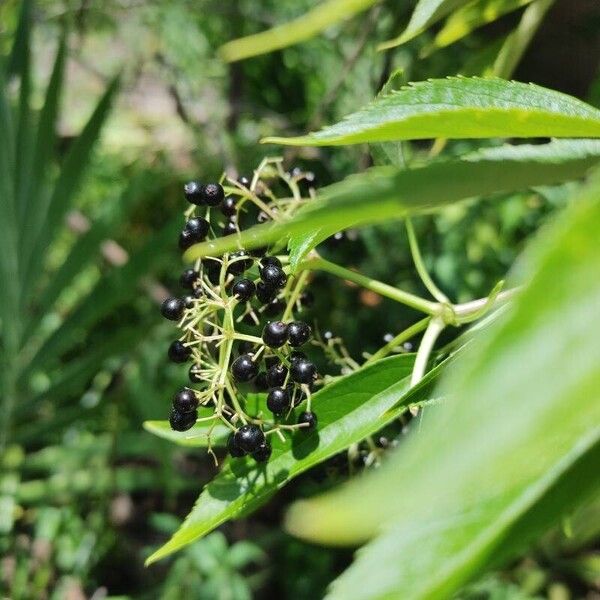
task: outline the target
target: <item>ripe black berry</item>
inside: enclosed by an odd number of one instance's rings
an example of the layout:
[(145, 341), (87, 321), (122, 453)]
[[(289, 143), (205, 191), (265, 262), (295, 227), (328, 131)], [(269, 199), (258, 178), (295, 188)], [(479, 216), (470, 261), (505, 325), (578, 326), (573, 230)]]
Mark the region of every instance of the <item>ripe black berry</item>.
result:
[(184, 307), (184, 303), (182, 299), (174, 297), (170, 297), (163, 302), (161, 306), (161, 314), (166, 318), (173, 321), (179, 321), (183, 315)]
[(225, 236), (231, 235), (237, 233), (238, 229), (237, 230), (236, 222), (232, 220), (228, 220), (224, 227), (223, 226), (222, 235)]
[(307, 384), (311, 383), (316, 378), (316, 368), (313, 363), (306, 359), (299, 359), (291, 362), (290, 373), (292, 380), (298, 383)]
[(230, 258), (235, 259), (228, 267), (228, 272), (235, 275), (240, 275), (246, 270), (252, 266), (252, 260), (250, 259), (245, 251), (240, 251), (232, 254)]
[(255, 283), (248, 279), (243, 278), (235, 282), (232, 288), (232, 295), (236, 296), (240, 301), (247, 301), (251, 299), (256, 289)]
[(265, 326), (262, 333), (262, 339), (267, 346), (271, 348), (277, 348), (283, 346), (287, 340), (287, 325), (281, 321), (273, 321), (268, 323)]
[(224, 192), (223, 188), (220, 184), (216, 183), (209, 183), (204, 185), (202, 189), (202, 198), (205, 203), (209, 206), (217, 206), (223, 201), (224, 197)]
[(269, 387), (278, 387), (283, 386), (288, 372), (286, 367), (280, 363), (270, 366), (266, 373), (266, 380)]
[(266, 462), (270, 458), (272, 451), (271, 445), (266, 441), (262, 442), (252, 454), (252, 456), (256, 462)]
[(231, 371), (235, 379), (240, 382), (248, 382), (256, 376), (258, 372), (258, 365), (254, 362), (249, 354), (243, 354), (234, 360), (231, 366)]
[(193, 289), (194, 284), (199, 276), (199, 273), (193, 269), (185, 269), (181, 275), (179, 280), (180, 284), (183, 288), (189, 289)]
[(305, 353), (297, 350), (293, 351), (292, 351), (289, 358), (292, 363), (300, 359), (306, 359), (307, 357)]
[(191, 349), (183, 344), (180, 340), (176, 340), (171, 343), (168, 349), (168, 358), (173, 362), (178, 363), (182, 363), (187, 361), (191, 355)]
[(280, 415), (290, 408), (290, 403), (291, 401), (289, 392), (286, 388), (277, 387), (269, 391), (267, 398), (267, 406), (274, 415)]
[(194, 301), (195, 299), (193, 295), (187, 295), (183, 297), (183, 300), (185, 308), (192, 308), (194, 305)]
[(267, 304), (272, 301), (276, 293), (276, 289), (272, 286), (261, 281), (256, 285), (256, 296), (259, 301), (264, 304)]
[(280, 288), (284, 286), (287, 281), (287, 277), (284, 272), (281, 268), (275, 265), (270, 264), (260, 269), (260, 276), (263, 281), (271, 286)]
[(234, 433), (231, 433), (228, 438), (227, 443), (227, 447), (229, 454), (233, 457), (241, 457), (245, 455), (245, 452), (237, 445)]
[(210, 226), (207, 220), (201, 217), (191, 217), (186, 223), (184, 230), (190, 233), (194, 241), (200, 242), (205, 238), (208, 233)]
[(230, 217), (236, 215), (237, 211), (236, 206), (236, 201), (234, 197), (228, 196), (224, 200), (221, 206), (221, 212), (226, 216)]
[(280, 268), (282, 267), (282, 263), (281, 262), (277, 257), (273, 256), (264, 256), (260, 261), (260, 265), (263, 267), (270, 266), (268, 265), (276, 266)]
[(197, 371), (195, 365), (192, 365), (189, 370), (188, 375), (190, 382), (195, 383), (201, 383), (203, 380), (200, 375)]
[(192, 410), (194, 411), (184, 413), (180, 412), (174, 408), (172, 408), (169, 418), (169, 422), (171, 427), (174, 431), (186, 431), (193, 427), (196, 421), (197, 417), (197, 410)]
[(181, 250), (185, 250), (190, 247), (195, 243), (192, 235), (188, 230), (183, 230), (180, 234), (178, 242), (179, 247)]
[(308, 424), (300, 429), (305, 431), (309, 431), (315, 429), (317, 425), (318, 420), (317, 419), (317, 415), (313, 412), (309, 411), (305, 411), (300, 414), (298, 418), (298, 424)]
[(198, 406), (198, 400), (195, 393), (188, 388), (183, 388), (175, 394), (173, 401), (173, 407), (178, 411), (182, 413), (186, 413), (195, 410)]
[(290, 346), (294, 347), (298, 347), (302, 345), (307, 342), (310, 337), (311, 333), (311, 329), (309, 325), (303, 322), (299, 321), (295, 321), (288, 325), (288, 341)]
[(238, 343), (238, 353), (241, 355), (250, 353), (254, 351), (255, 346), (251, 341), (245, 340), (243, 340)]
[(201, 286), (196, 286), (193, 292), (194, 299), (195, 298), (201, 298), (204, 294), (204, 292)]
[(190, 203), (198, 205), (202, 204), (202, 185), (195, 181), (190, 181), (184, 185), (184, 194), (186, 198)]
[(241, 427), (235, 432), (234, 439), (237, 446), (245, 452), (251, 453), (258, 449), (261, 443), (265, 442), (265, 436), (261, 429), (256, 425), (247, 424)]

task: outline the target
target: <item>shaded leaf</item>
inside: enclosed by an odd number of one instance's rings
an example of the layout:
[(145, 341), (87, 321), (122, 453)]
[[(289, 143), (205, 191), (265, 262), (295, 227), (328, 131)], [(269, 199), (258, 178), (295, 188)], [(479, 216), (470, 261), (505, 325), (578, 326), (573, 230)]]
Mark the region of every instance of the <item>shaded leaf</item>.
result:
[(574, 97), (536, 85), (494, 78), (476, 78), (454, 77), (410, 84), (401, 90), (378, 98), (362, 110), (348, 116), (341, 122), (305, 136), (285, 138), (279, 137), (266, 137), (262, 142), (289, 145), (324, 146), (412, 139), (426, 139), (439, 137), (451, 139), (502, 137), (524, 138), (531, 137), (600, 137), (600, 111)]
[(600, 177), (561, 220), (541, 234), (519, 266), (517, 280), (530, 280), (508, 311), (479, 335), (474, 336), (435, 395), (447, 399), (439, 408), (425, 412), (421, 424), (380, 471), (322, 497), (294, 504), (288, 518), (288, 528), (302, 538), (329, 543), (354, 543), (376, 538), (357, 554), (356, 563), (334, 583), (329, 598), (347, 600), (398, 597), (410, 599), (451, 597), (455, 590), (488, 568), (499, 568), (575, 507), (600, 490), (597, 467), (600, 456), (599, 347), (600, 323), (595, 316), (600, 302), (600, 280), (596, 277), (600, 256), (597, 238), (600, 225)]
[(228, 42), (219, 49), (220, 56), (227, 62), (233, 62), (293, 45), (310, 38), (334, 24), (349, 18), (356, 14), (365, 10), (377, 2), (377, 0), (325, 0), (305, 14), (290, 22), (275, 27), (266, 31)]

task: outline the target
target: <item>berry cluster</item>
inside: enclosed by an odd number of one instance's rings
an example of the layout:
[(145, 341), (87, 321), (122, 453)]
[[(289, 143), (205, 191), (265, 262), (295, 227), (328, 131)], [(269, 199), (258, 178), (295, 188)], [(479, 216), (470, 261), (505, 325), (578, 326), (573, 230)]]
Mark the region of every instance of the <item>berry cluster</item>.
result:
[[(185, 387), (175, 394), (169, 419), (172, 429), (186, 432), (198, 422), (210, 422), (206, 435), (210, 436), (215, 426), (221, 422), (231, 430), (227, 448), (232, 457), (250, 455), (258, 462), (267, 461), (272, 453), (268, 435), (275, 434), (283, 438), (286, 432), (315, 429), (318, 417), (311, 410), (311, 392), (319, 381), (316, 366), (300, 348), (312, 340), (311, 326), (293, 316), (311, 304), (312, 296), (306, 289), (307, 273), (290, 277), (285, 254), (275, 255), (280, 248), (275, 246), (248, 253), (242, 248), (224, 255), (204, 257), (181, 273), (180, 284), (186, 291), (184, 296), (167, 298), (160, 309), (164, 317), (177, 323), (183, 334), (169, 345), (168, 354), (170, 360), (177, 363), (191, 362), (189, 380), (193, 387)], [(312, 196), (312, 187), (307, 198), (303, 196), (301, 183), (312, 182), (309, 176), (299, 171), (284, 174), (279, 161), (264, 161), (252, 179), (228, 180), (225, 184), (190, 182), (184, 186), (184, 193), (191, 206), (185, 213), (185, 225), (179, 237), (179, 247), (184, 251), (194, 244), (216, 237), (237, 234), (245, 224), (286, 218)], [(250, 415), (248, 397), (252, 391), (266, 393), (266, 411), (260, 410)], [(273, 179), (288, 185), (289, 197), (279, 198), (267, 182)], [(306, 401), (305, 410), (293, 418), (294, 408)]]

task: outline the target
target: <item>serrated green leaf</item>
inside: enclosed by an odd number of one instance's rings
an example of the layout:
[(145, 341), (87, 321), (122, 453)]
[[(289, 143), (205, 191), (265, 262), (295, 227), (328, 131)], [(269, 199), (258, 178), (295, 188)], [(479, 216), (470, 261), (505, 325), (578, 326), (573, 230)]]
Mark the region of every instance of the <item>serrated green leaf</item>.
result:
[(534, 0), (474, 0), (450, 15), (442, 28), (436, 35), (430, 50), (442, 48), (450, 45), (468, 35), (474, 30), (524, 6), (530, 3)]
[(400, 36), (379, 46), (380, 50), (391, 48), (402, 44), (412, 39), (424, 31), (429, 27), (449, 14), (467, 4), (471, 0), (420, 0), (414, 10), (408, 25)]
[(558, 140), (548, 144), (533, 146), (527, 145), (490, 148), (456, 159), (442, 160), (408, 170), (399, 170), (392, 167), (377, 167), (321, 190), (317, 198), (289, 222), (263, 224), (234, 235), (194, 246), (186, 252), (185, 259), (190, 262), (201, 256), (214, 255), (240, 248), (252, 249), (286, 238), (292, 240), (294, 268), (305, 253), (329, 236), (333, 231), (402, 218), (409, 215), (427, 212), (463, 199), (506, 191), (525, 189), (532, 186), (556, 183), (579, 178), (600, 161), (600, 140)]
[(310, 38), (334, 24), (347, 19), (375, 4), (379, 0), (326, 0), (305, 14), (290, 22), (275, 27), (264, 32), (231, 41), (223, 45), (219, 50), (220, 55), (226, 62), (233, 62), (293, 45)]
[[(181, 432), (173, 431), (170, 426), (168, 421), (153, 420), (155, 421), (145, 421), (143, 425), (145, 430), (163, 439), (173, 442), (178, 445), (186, 447), (208, 447), (208, 435), (211, 425), (206, 423), (198, 423), (193, 427), (187, 431)], [(211, 446), (216, 447), (225, 447), (230, 430), (223, 425), (219, 424), (214, 427), (211, 432), (210, 439)]]
[(267, 464), (260, 468), (250, 459), (229, 461), (218, 476), (205, 487), (194, 508), (176, 534), (147, 560), (149, 564), (174, 552), (209, 532), (222, 523), (258, 506), (275, 491), (285, 485), (296, 476), (378, 430), (401, 413), (409, 403), (417, 403), (428, 397), (433, 382), (440, 372), (439, 367), (419, 386), (409, 391), (409, 382), (414, 360), (414, 355), (401, 355), (379, 361), (333, 383), (314, 395), (311, 408), (317, 413), (319, 421), (318, 432), (297, 432), (283, 443), (275, 435), (271, 438), (273, 453)]
[(334, 583), (329, 598), (349, 600), (400, 597), (410, 600), (452, 597), (454, 591), (486, 569), (499, 568), (580, 503), (600, 492), (597, 470), (600, 458), (600, 344), (600, 323), (596, 317), (600, 296), (598, 232), (600, 228), (600, 177), (572, 204), (570, 212), (552, 227), (544, 231), (522, 261), (517, 272), (519, 281), (529, 281), (508, 311), (480, 335), (475, 335), (435, 394), (447, 399), (438, 411), (426, 413), (418, 429), (379, 472), (322, 497), (295, 504), (289, 515), (288, 528), (303, 538), (323, 542), (353, 542), (376, 538), (358, 553), (355, 564)]
[(269, 136), (261, 142), (300, 146), (324, 146), (379, 142), (394, 140), (441, 138), (454, 139), (499, 137), (523, 138), (532, 137), (585, 137), (589, 138), (600, 137), (600, 111), (577, 98), (536, 85), (494, 78), (475, 78), (456, 77), (415, 83), (389, 95), (378, 98), (361, 110), (348, 116), (341, 122), (304, 136), (286, 138)]

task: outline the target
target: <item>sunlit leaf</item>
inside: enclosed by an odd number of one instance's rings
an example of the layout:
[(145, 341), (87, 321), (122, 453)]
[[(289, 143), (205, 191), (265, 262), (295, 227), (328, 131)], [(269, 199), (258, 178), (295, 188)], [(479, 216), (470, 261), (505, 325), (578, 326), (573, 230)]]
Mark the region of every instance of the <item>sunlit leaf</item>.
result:
[(199, 423), (187, 431), (181, 432), (173, 431), (170, 426), (168, 421), (145, 421), (143, 425), (145, 430), (161, 438), (172, 442), (178, 445), (186, 447), (208, 447), (209, 438), (208, 434), (210, 430), (210, 445), (214, 447), (221, 447), (225, 446), (230, 430), (223, 425), (216, 425), (211, 431), (211, 424), (203, 423)]
[(535, 85), (493, 78), (472, 78), (458, 77), (414, 83), (400, 90), (378, 98), (361, 110), (348, 116), (341, 122), (305, 136), (285, 138), (281, 137), (267, 137), (262, 142), (290, 145), (321, 146), (379, 142), (394, 140), (441, 138), (455, 139), (501, 137), (523, 138), (532, 137), (600, 137), (600, 110), (593, 107), (571, 96)]

